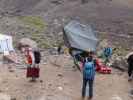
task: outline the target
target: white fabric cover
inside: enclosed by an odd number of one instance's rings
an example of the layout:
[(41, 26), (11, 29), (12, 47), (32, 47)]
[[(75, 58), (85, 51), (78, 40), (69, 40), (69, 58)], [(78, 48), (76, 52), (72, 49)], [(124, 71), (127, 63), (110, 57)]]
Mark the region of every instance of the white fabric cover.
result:
[(0, 52), (2, 53), (11, 51), (15, 51), (14, 50), (12, 43), (12, 37), (10, 36), (0, 34)]

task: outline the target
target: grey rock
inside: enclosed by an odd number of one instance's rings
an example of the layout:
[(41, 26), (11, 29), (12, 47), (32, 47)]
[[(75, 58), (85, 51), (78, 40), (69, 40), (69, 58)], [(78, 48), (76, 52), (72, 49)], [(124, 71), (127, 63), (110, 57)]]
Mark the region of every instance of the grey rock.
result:
[(116, 58), (113, 62), (111, 66), (118, 69), (122, 71), (127, 71), (128, 66), (126, 62), (126, 60), (120, 58)]
[(11, 69), (8, 71), (12, 73), (16, 70)]
[(43, 83), (43, 80), (40, 80), (40, 83)]
[(62, 78), (63, 76), (61, 73), (57, 75), (57, 76)]
[(131, 95), (133, 95), (133, 88), (130, 92)]
[(18, 100), (15, 98), (11, 98), (11, 100)]

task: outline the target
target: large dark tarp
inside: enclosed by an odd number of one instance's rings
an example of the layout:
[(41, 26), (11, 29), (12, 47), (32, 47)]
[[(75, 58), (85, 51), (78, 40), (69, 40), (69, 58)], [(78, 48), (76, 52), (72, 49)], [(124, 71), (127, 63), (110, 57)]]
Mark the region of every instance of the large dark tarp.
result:
[(63, 32), (64, 30), (64, 37), (65, 45), (70, 48), (70, 47), (86, 51), (96, 51), (96, 48), (98, 44), (98, 38), (97, 40), (96, 35), (95, 33), (90, 25), (85, 25), (81, 24), (77, 21), (72, 21), (65, 26)]

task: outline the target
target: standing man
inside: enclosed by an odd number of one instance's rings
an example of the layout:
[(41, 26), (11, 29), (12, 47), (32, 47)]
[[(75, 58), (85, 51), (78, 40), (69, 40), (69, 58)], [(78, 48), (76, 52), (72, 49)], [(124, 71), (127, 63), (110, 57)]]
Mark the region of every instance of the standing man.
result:
[(60, 44), (57, 49), (58, 55), (62, 54), (61, 53), (62, 47)]
[(95, 64), (93, 58), (93, 53), (89, 53), (88, 57), (86, 57), (83, 70), (83, 80), (82, 93), (82, 97), (84, 100), (86, 93), (86, 88), (88, 82), (89, 88), (89, 96), (88, 100), (91, 100), (93, 97), (93, 87), (95, 75)]
[(128, 64), (128, 74), (129, 78), (128, 81), (131, 81), (132, 80), (133, 72), (133, 54), (129, 55), (129, 56), (127, 60)]

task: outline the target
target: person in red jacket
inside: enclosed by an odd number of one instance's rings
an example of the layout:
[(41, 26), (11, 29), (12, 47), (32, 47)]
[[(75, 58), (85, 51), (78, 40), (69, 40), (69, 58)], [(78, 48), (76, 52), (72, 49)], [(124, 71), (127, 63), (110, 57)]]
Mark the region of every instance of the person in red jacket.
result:
[(33, 82), (37, 80), (35, 79), (39, 77), (39, 69), (38, 65), (36, 65), (34, 51), (32, 50), (33, 49), (28, 46), (25, 46), (23, 49), (24, 54), (25, 54), (27, 66), (27, 73), (26, 74), (27, 78), (31, 78), (31, 82)]

